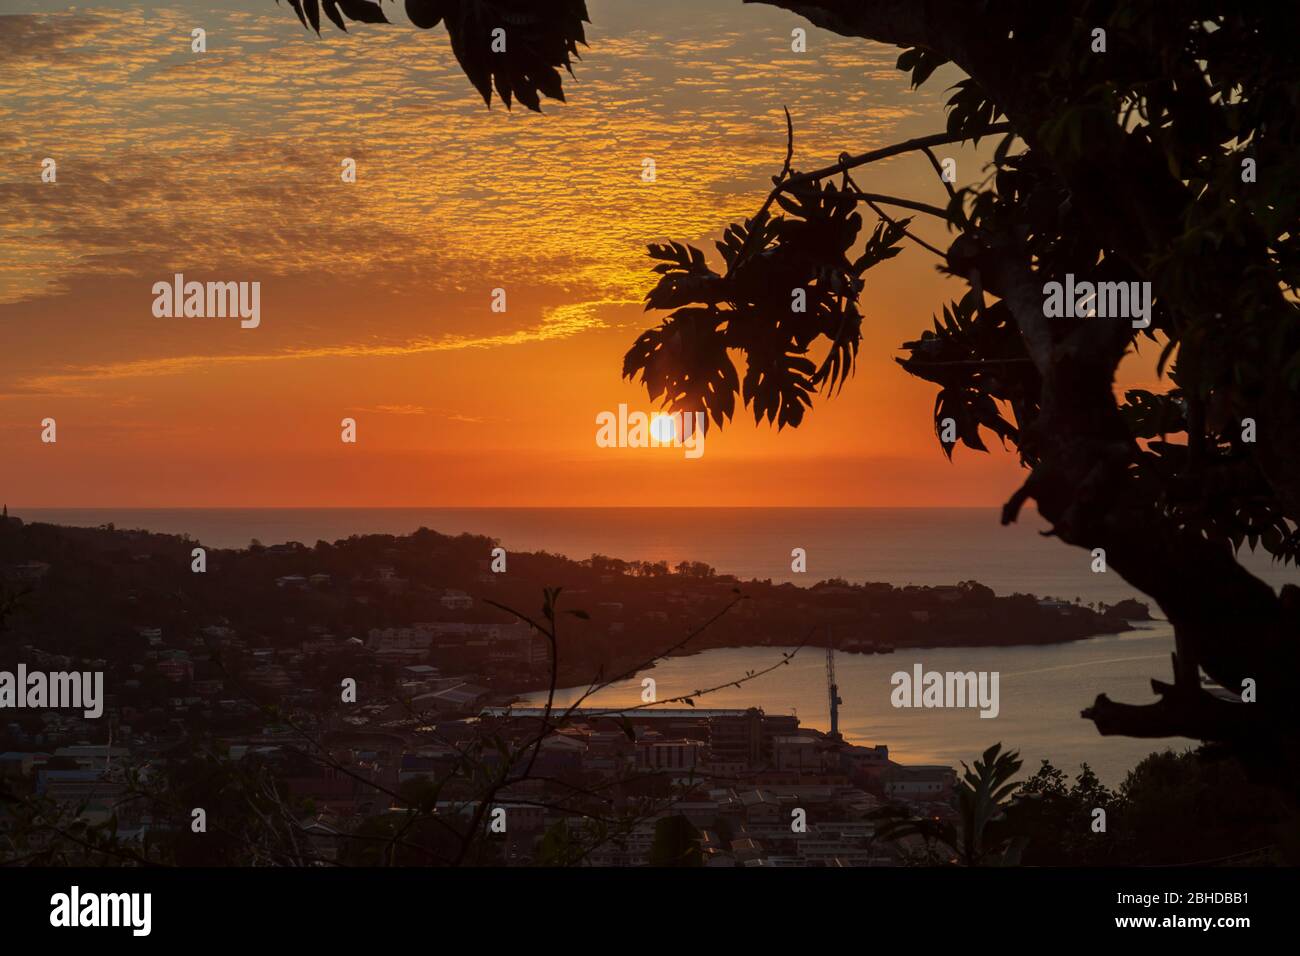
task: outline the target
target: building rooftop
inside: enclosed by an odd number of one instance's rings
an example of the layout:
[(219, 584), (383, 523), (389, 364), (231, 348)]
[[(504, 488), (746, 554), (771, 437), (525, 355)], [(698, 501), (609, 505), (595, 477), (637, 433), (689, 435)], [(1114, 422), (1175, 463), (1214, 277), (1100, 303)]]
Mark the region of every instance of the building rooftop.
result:
[[(608, 716), (613, 717), (626, 715), (637, 719), (658, 718), (698, 718), (705, 719), (717, 716), (742, 716), (749, 712), (745, 709), (706, 709), (686, 707), (682, 708), (643, 708), (633, 707), (626, 710), (616, 710), (594, 707), (592, 708), (578, 708), (572, 711), (573, 716)], [(490, 707), (482, 709), (481, 716), (496, 717), (541, 717), (546, 713), (543, 707), (508, 707)], [(564, 711), (563, 707), (556, 706), (553, 711)]]

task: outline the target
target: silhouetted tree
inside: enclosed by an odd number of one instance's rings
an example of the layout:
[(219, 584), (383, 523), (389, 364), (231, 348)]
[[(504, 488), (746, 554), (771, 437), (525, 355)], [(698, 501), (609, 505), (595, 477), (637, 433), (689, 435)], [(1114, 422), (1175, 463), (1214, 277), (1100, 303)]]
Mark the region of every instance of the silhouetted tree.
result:
[(651, 866), (664, 867), (690, 867), (704, 865), (700, 844), (700, 832), (684, 815), (672, 815), (660, 819), (655, 823), (654, 836), (649, 857)]
[[(1009, 828), (1028, 838), (1021, 862), (1031, 866), (1097, 865), (1122, 863), (1119, 847), (1127, 844), (1125, 838), (1131, 830), (1129, 819), (1118, 810), (1119, 801), (1116, 795), (1103, 785), (1088, 765), (1084, 764), (1074, 782), (1070, 784), (1065, 774), (1044, 759), (1038, 771), (1021, 786), (1008, 810)], [(1107, 826), (1105, 831), (1094, 830), (1097, 809), (1105, 811)], [(1115, 831), (1108, 829), (1113, 822)]]
[[(1011, 796), (1021, 785), (1012, 780), (1022, 764), (1017, 751), (1001, 751), (1001, 743), (992, 745), (970, 768), (963, 762), (963, 775), (954, 788), (954, 796), (959, 815), (956, 823), (916, 815), (903, 805), (890, 805), (871, 814), (877, 822), (876, 837), (882, 840), (894, 840), (914, 836), (924, 838), (930, 858), (965, 866), (1017, 865), (1028, 838), (1008, 825), (1008, 808)], [(944, 849), (936, 853), (936, 843)]]
[[(1107, 565), (1156, 600), (1176, 630), (1174, 683), (1152, 682), (1160, 702), (1134, 708), (1100, 697), (1086, 713), (1103, 734), (1193, 737), (1259, 755), (1255, 767), (1295, 780), (1300, 591), (1289, 584), (1280, 596), (1234, 560), (1243, 541), (1292, 562), (1300, 549), (1300, 316), (1295, 299), (1300, 260), (1297, 232), (1297, 62), (1289, 38), (1298, 16), (1251, 9), (1224, 14), (1212, 3), (988, 3), (977, 17), (967, 3), (787, 4), (830, 29), (906, 46), (899, 63), (918, 85), (945, 61), (967, 71), (949, 102), (947, 129), (800, 175), (788, 158), (767, 201), (753, 217), (730, 227), (717, 245), (724, 267), (715, 272), (699, 250), (673, 243), (649, 248), (661, 278), (646, 303), (673, 312), (629, 350), (623, 371), (673, 410), (703, 410), (719, 426), (734, 414), (737, 393), (758, 419), (798, 427), (814, 392), (840, 388), (857, 356), (864, 271), (900, 252), (912, 220), (884, 212), (890, 204), (935, 217), (956, 233), (939, 266), (970, 286), (921, 337), (905, 344), (904, 369), (938, 385), (934, 423), (948, 455), (957, 441), (983, 451), (982, 429), (1015, 446), (1030, 476), (1002, 510), (1005, 524), (1032, 498), (1060, 540), (1104, 555)], [(867, 192), (850, 172), (889, 156), (917, 152), (940, 169), (934, 146), (999, 134), (987, 180), (950, 193), (945, 207)], [(1154, 296), (1148, 328), (1121, 317), (1050, 318), (1047, 282), (1147, 282)], [(1160, 346), (1155, 372), (1169, 371), (1173, 386), (1163, 394), (1134, 389), (1118, 402), (1111, 386), (1119, 363), (1144, 337)], [(1235, 694), (1254, 679), (1260, 702), (1247, 705), (1211, 695), (1201, 687), (1198, 667)], [(861, 245), (862, 205), (879, 220)], [(790, 308), (795, 289), (805, 292), (807, 315)], [(1093, 52), (1094, 30), (1105, 30), (1107, 52)], [(746, 360), (743, 379), (729, 356), (737, 349)]]
[[(960, 68), (943, 131), (854, 155), (803, 173), (793, 167), (793, 133), (774, 188), (755, 215), (724, 230), (715, 269), (702, 251), (676, 242), (649, 246), (659, 278), (646, 303), (671, 314), (630, 348), (622, 370), (672, 411), (702, 411), (719, 427), (734, 417), (737, 396), (759, 421), (798, 427), (815, 393), (841, 389), (857, 360), (866, 272), (913, 242), (969, 290), (905, 348), (903, 369), (936, 385), (935, 424), (946, 455), (959, 443), (983, 451), (985, 431), (1014, 447), (1030, 474), (1002, 509), (1007, 524), (1032, 500), (1059, 540), (1104, 556), (1108, 566), (1157, 602), (1176, 632), (1173, 682), (1151, 681), (1158, 701), (1134, 707), (1102, 695), (1084, 713), (1103, 734), (1188, 737), (1231, 748), (1253, 768), (1294, 790), (1300, 775), (1300, 588), (1289, 584), (1278, 595), (1235, 560), (1243, 543), (1291, 563), (1300, 553), (1300, 228), (1300, 59), (1295, 54), (1300, 7), (1220, 3), (1209, 0), (981, 0), (759, 0), (795, 12), (829, 31), (901, 47), (898, 65), (919, 87), (944, 63)], [(478, 91), (537, 108), (537, 94), (562, 98), (559, 68), (570, 68), (587, 12), (578, 0), (450, 0), (407, 5), (417, 26), (445, 23), (458, 59)], [(1054, 317), (1045, 305), (1048, 283), (1072, 281), (1150, 284), (1149, 324), (1135, 328), (1128, 317)], [(852, 173), (881, 159), (911, 154), (934, 165), (939, 202), (885, 195), (859, 186)], [(987, 177), (963, 189), (941, 179), (936, 147), (997, 136)], [(1117, 367), (1145, 338), (1153, 349), (1155, 377), (1170, 376), (1166, 391), (1113, 391)], [(929, 216), (955, 234), (945, 250), (927, 243), (909, 228), (916, 215)], [(490, 58), (490, 25), (506, 18), (527, 38)], [(378, 3), (322, 3), (331, 20), (374, 18)], [(1209, 693), (1200, 684), (1201, 669), (1235, 696), (1253, 680), (1258, 702), (1248, 704)], [(289, 0), (304, 22), (320, 30), (315, 0)], [(803, 290), (803, 312), (791, 309), (794, 290)], [(1084, 314), (1103, 297), (1075, 301)], [(862, 208), (877, 220), (864, 236)]]
[[(967, 5), (790, 3), (830, 29), (907, 46), (898, 63), (918, 84), (946, 61), (969, 73), (950, 100), (947, 131), (843, 160), (803, 175), (786, 165), (756, 216), (729, 228), (718, 246), (725, 268), (714, 273), (699, 250), (674, 243), (649, 248), (661, 277), (646, 303), (673, 313), (629, 350), (623, 369), (672, 409), (706, 411), (717, 425), (732, 417), (738, 393), (757, 418), (797, 428), (814, 391), (840, 388), (857, 354), (864, 272), (900, 251), (910, 222), (883, 211), (889, 203), (937, 217), (956, 233), (940, 265), (971, 287), (927, 332), (905, 345), (904, 369), (939, 386), (934, 409), (937, 433), (948, 419), (962, 444), (983, 451), (982, 428), (1016, 447), (1031, 475), (1001, 512), (1006, 524), (1033, 498), (1057, 538), (1089, 550), (1102, 549), (1109, 566), (1159, 603), (1178, 635), (1173, 684), (1152, 682), (1161, 701), (1147, 706), (1117, 705), (1103, 694), (1087, 712), (1103, 734), (1196, 737), (1261, 755), (1256, 767), (1296, 778), (1298, 589), (1289, 584), (1280, 597), (1234, 559), (1243, 540), (1294, 562), (1300, 509), (1300, 315), (1294, 302), (1300, 255), (1297, 243), (1296, 58), (1286, 39), (1296, 13), (1221, 12), (1216, 4), (991, 4), (976, 18)], [(940, 169), (933, 146), (1001, 133), (987, 180), (953, 191), (943, 209), (863, 191), (849, 171), (903, 152), (923, 153)], [(1048, 317), (1047, 284), (1071, 276), (1090, 282), (1145, 282), (1154, 293), (1150, 328), (1134, 328), (1130, 317)], [(1164, 395), (1134, 389), (1119, 403), (1111, 387), (1119, 363), (1143, 336), (1162, 346), (1156, 371), (1168, 369), (1174, 386)], [(1253, 705), (1227, 701), (1201, 689), (1199, 668), (1236, 693), (1248, 678), (1269, 688)], [(879, 217), (859, 254), (860, 205)], [(790, 294), (805, 289), (807, 314), (791, 311)], [(1110, 47), (1092, 53), (1093, 30), (1104, 30)], [(742, 381), (728, 351), (740, 349), (747, 363)], [(808, 356), (819, 338), (826, 356), (816, 365)]]
[[(490, 103), (493, 89), (508, 108), (515, 99), (533, 111), (540, 111), (541, 96), (564, 101), (560, 68), (572, 73), (572, 59), (577, 58), (577, 44), (585, 42), (583, 24), (589, 20), (584, 0), (404, 0), (405, 12), (413, 24), (422, 29), (445, 26), (455, 58), (486, 103)], [(340, 29), (347, 31), (346, 22), (389, 23), (379, 0), (285, 0), (304, 24), (320, 34), (321, 12)]]

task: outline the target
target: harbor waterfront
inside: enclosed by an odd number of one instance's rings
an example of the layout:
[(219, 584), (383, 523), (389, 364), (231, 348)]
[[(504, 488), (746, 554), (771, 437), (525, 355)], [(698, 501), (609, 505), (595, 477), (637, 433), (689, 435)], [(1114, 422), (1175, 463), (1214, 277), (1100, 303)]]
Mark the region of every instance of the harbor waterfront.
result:
[[(944, 764), (960, 767), (996, 741), (1021, 752), (1026, 776), (1045, 758), (1073, 777), (1084, 761), (1110, 786), (1119, 786), (1128, 770), (1149, 753), (1170, 747), (1180, 751), (1192, 744), (1186, 740), (1103, 738), (1079, 713), (1103, 691), (1118, 700), (1143, 700), (1150, 690), (1142, 665), (1153, 675), (1166, 667), (1173, 644), (1171, 627), (1161, 620), (1141, 629), (1058, 645), (972, 648), (904, 648), (892, 654), (836, 654), (839, 695), (839, 729), (846, 741), (864, 746), (887, 745), (891, 759), (906, 764)], [(772, 665), (789, 647), (722, 648), (668, 659), (654, 668), (602, 690), (583, 703), (589, 708), (642, 707), (642, 677), (654, 676), (658, 698), (664, 700), (725, 682)], [(729, 686), (695, 701), (701, 710), (758, 707), (770, 714), (794, 714), (803, 726), (827, 731), (830, 722), (822, 648), (806, 647), (786, 666), (739, 687)], [(1001, 708), (997, 719), (980, 719), (978, 710), (897, 709), (890, 704), (892, 674), (911, 671), (915, 662), (938, 671), (990, 670), (1000, 672)], [(557, 690), (556, 706), (568, 706), (586, 687)], [(517, 707), (544, 706), (545, 691), (522, 696)]]

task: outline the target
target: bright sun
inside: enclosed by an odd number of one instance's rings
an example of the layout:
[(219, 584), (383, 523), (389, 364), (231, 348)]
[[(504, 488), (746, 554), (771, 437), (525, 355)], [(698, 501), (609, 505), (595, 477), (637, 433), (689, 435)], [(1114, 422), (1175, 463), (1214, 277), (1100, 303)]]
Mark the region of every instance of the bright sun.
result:
[(668, 443), (673, 441), (676, 435), (675, 416), (665, 415), (657, 415), (650, 421), (650, 431), (652, 439), (661, 443)]

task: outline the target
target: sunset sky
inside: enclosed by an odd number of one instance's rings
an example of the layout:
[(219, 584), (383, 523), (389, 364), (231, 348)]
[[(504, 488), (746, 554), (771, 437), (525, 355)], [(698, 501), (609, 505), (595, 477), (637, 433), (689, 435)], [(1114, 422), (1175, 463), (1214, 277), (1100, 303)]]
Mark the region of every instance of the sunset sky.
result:
[[(933, 387), (905, 375), (892, 358), (962, 286), (936, 276), (934, 257), (915, 247), (869, 275), (858, 373), (838, 398), (820, 400), (799, 431), (754, 426), (748, 412), (708, 438), (704, 457), (689, 461), (679, 450), (597, 448), (595, 415), (623, 404), (652, 411), (643, 389), (620, 379), (622, 353), (658, 317), (640, 305), (653, 280), (644, 244), (674, 239), (712, 250), (721, 228), (756, 211), (785, 153), (784, 105), (795, 119), (797, 168), (944, 128), (943, 90), (956, 76), (942, 72), (917, 92), (893, 66), (898, 50), (826, 34), (789, 13), (729, 0), (591, 0), (590, 45), (566, 86), (567, 104), (546, 102), (543, 115), (483, 104), (455, 63), (444, 30), (418, 31), (390, 4), (391, 24), (310, 33), (273, 0), (80, 6), (17, 1), (0, 20), (0, 489), (10, 507), (119, 506), (983, 505), (1003, 501), (1021, 478), (1011, 451), (944, 459), (932, 431)], [(154, 318), (152, 284), (178, 272), (193, 280), (261, 281), (261, 327), (242, 330), (237, 319)], [(942, 201), (933, 172), (920, 154), (875, 165), (859, 179), (880, 191)], [(951, 149), (963, 182), (982, 177), (981, 153)], [(808, 53), (790, 52), (792, 27), (808, 28)], [(358, 444), (340, 442), (341, 418), (358, 420)], [(40, 443), (42, 418), (58, 420), (58, 444)], [(339, 182), (342, 158), (357, 159), (357, 184)], [(192, 28), (207, 30), (208, 53), (190, 52)], [(57, 160), (57, 184), (40, 182), (42, 158)], [(492, 288), (506, 288), (508, 312), (491, 312)], [(657, 182), (641, 182), (642, 158), (655, 159)], [(945, 246), (941, 230), (920, 231)]]

